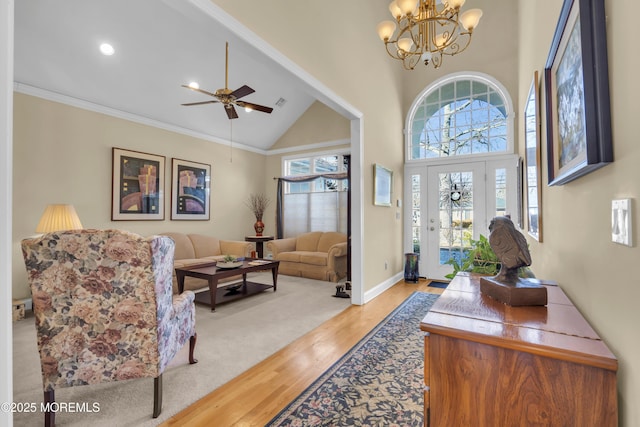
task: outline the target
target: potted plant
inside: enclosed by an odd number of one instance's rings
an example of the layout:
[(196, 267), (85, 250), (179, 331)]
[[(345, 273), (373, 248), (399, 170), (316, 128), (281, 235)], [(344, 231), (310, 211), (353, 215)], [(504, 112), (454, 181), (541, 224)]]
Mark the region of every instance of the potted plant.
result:
[(270, 202), (269, 198), (263, 194), (253, 194), (253, 193), (249, 195), (246, 204), (253, 213), (256, 219), (254, 226), (255, 231), (257, 236), (261, 236), (264, 229), (264, 224), (262, 221), (264, 213)]
[[(489, 275), (496, 275), (500, 270), (501, 265), (497, 257), (491, 247), (488, 239), (481, 234), (478, 241), (471, 239), (471, 245), (469, 249), (464, 251), (459, 263), (455, 258), (450, 258), (446, 263), (452, 265), (455, 270), (451, 273), (444, 276), (452, 280), (459, 271), (470, 272)], [(519, 272), (520, 277), (535, 277), (529, 267), (522, 267)]]

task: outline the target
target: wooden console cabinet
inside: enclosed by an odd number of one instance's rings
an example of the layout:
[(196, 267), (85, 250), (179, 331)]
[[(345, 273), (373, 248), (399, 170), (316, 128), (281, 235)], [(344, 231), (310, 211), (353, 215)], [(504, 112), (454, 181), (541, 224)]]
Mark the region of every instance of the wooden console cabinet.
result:
[(425, 426), (445, 427), (454, 426), (618, 426), (618, 419), (616, 379), (617, 359), (558, 286), (548, 286), (548, 306), (510, 307), (480, 293), (479, 277), (468, 273), (459, 273), (423, 319), (420, 327), (425, 333), (424, 406)]

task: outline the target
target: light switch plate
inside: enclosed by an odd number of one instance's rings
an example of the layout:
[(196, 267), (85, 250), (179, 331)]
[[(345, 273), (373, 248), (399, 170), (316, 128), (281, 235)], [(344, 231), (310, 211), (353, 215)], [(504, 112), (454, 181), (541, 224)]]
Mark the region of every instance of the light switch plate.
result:
[(612, 200), (612, 241), (616, 243), (628, 246), (633, 246), (632, 237), (632, 203), (631, 199), (619, 199), (617, 200)]

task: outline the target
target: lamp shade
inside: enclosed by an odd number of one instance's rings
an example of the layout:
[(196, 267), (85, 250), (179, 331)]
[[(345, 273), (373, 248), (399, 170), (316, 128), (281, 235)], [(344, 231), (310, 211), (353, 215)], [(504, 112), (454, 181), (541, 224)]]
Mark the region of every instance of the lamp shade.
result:
[(470, 9), (462, 14), (460, 17), (460, 21), (462, 25), (466, 30), (471, 31), (476, 28), (484, 12), (480, 9)]
[(393, 34), (396, 28), (396, 24), (394, 22), (390, 21), (384, 21), (377, 25), (377, 31), (379, 36), (382, 41), (387, 41)]
[(65, 230), (83, 229), (83, 227), (73, 205), (57, 204), (52, 205), (48, 205), (45, 210), (36, 228), (36, 233), (44, 233)]
[(448, 3), (448, 5), (452, 8), (456, 9), (457, 7), (458, 9), (460, 8), (464, 5), (465, 1), (466, 0), (449, 0)]
[(410, 38), (402, 38), (398, 40), (397, 44), (400, 49), (405, 52), (410, 52), (413, 45), (413, 40)]
[(397, 18), (401, 17), (402, 13), (395, 0), (393, 0), (389, 5), (389, 10), (392, 16), (397, 19)]
[(396, 0), (396, 3), (398, 7), (403, 15), (406, 15), (411, 13), (416, 9), (418, 2), (417, 0)]

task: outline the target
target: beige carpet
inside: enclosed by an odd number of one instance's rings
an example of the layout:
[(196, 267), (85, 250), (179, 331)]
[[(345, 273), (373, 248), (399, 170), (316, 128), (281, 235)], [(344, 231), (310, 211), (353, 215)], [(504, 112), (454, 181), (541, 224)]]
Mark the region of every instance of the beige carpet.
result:
[[(335, 292), (335, 284), (280, 275), (277, 293), (270, 290), (245, 299), (217, 306), (215, 313), (205, 306), (196, 304), (196, 328), (199, 335), (195, 354), (200, 363), (188, 365), (188, 345), (181, 351), (163, 376), (163, 408), (160, 417), (154, 420), (151, 416), (153, 409), (153, 379), (142, 379), (56, 390), (56, 402), (85, 403), (92, 409), (97, 402), (100, 411), (92, 412), (59, 412), (56, 416), (56, 424), (62, 426), (153, 426), (170, 417), (213, 390), (348, 307), (351, 300), (331, 297)], [(33, 316), (13, 324), (14, 382), (14, 402), (35, 403), (39, 409), (42, 399), (42, 387)], [(43, 414), (39, 411), (35, 413), (14, 413), (14, 426), (42, 426)], [(260, 273), (252, 276), (252, 280), (271, 283), (271, 273)]]

